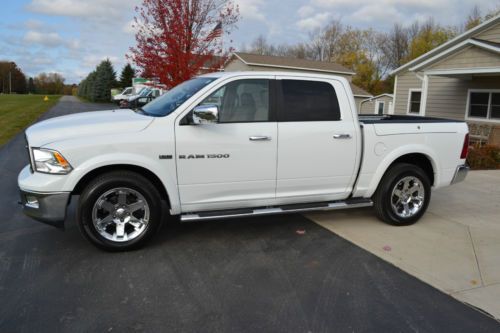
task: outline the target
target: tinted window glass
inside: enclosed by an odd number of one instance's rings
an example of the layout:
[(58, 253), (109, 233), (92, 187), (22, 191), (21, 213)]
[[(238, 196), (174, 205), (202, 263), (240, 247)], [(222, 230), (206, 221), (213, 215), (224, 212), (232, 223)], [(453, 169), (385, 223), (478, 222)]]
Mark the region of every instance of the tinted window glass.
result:
[(413, 91), (411, 92), (410, 101), (410, 113), (419, 113), (420, 111), (421, 96), (421, 92), (417, 91)]
[(340, 110), (335, 90), (331, 84), (324, 82), (296, 80), (281, 80), (282, 94), (282, 121), (334, 121), (340, 119)]
[(219, 109), (219, 123), (244, 122), (256, 122), (269, 121), (269, 80), (263, 79), (245, 79), (231, 82), (219, 89), (204, 100), (201, 104), (208, 105), (217, 105)]
[(473, 104), (479, 104), (488, 105), (489, 101), (489, 93), (482, 93), (472, 92), (471, 95), (470, 103)]
[(485, 118), (487, 117), (488, 108), (488, 105), (475, 105), (471, 104), (470, 107), (470, 114), (468, 114), (472, 117), (476, 117)]
[(500, 93), (492, 93), (491, 100), (491, 112), (490, 117), (492, 118), (499, 119), (500, 117)]
[(488, 113), (489, 95), (491, 94), (487, 93), (471, 92), (470, 97), (469, 116), (471, 117), (486, 118)]

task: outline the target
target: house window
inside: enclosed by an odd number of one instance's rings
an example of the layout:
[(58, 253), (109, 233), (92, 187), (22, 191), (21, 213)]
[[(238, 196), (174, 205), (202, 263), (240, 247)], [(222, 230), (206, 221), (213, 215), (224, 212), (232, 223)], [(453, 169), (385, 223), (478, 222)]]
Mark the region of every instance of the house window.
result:
[(500, 92), (478, 91), (470, 91), (469, 96), (468, 117), (473, 118), (482, 118), (486, 120), (500, 120)]
[(378, 102), (378, 108), (377, 113), (380, 115), (382, 115), (384, 112), (385, 103), (383, 102)]
[(493, 93), (491, 94), (491, 98), (490, 117), (493, 119), (500, 119), (500, 92), (498, 93)]
[(408, 112), (410, 113), (414, 113), (418, 114), (420, 111), (421, 99), (421, 95), (422, 95), (421, 91), (410, 91), (409, 103), (409, 107)]

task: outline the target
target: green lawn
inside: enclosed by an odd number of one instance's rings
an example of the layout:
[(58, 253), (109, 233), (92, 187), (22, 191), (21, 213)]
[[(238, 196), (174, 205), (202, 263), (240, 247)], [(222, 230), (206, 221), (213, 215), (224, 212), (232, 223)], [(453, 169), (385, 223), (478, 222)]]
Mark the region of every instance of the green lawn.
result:
[(44, 101), (44, 95), (4, 95), (0, 94), (0, 147), (15, 135), (32, 123), (42, 114), (54, 105), (55, 105), (61, 96), (57, 95), (49, 95), (49, 101)]

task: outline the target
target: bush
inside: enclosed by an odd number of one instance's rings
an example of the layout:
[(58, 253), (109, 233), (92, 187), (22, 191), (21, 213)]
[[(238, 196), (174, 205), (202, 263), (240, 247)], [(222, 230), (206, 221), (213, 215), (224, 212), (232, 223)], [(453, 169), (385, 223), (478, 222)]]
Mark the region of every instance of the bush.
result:
[(477, 146), (471, 146), (468, 153), (467, 161), (471, 168), (476, 170), (483, 169), (500, 169), (500, 147), (493, 145), (485, 145), (481, 147)]

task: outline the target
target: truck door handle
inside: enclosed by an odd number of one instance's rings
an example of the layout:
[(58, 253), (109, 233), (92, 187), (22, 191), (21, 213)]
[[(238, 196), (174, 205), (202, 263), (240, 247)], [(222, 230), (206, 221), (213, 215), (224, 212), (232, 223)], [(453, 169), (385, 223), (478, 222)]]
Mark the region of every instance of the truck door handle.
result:
[(267, 136), (250, 136), (249, 139), (251, 141), (270, 141), (271, 139), (271, 137)]
[(351, 137), (351, 135), (349, 134), (334, 134), (333, 137), (335, 139), (350, 139)]

